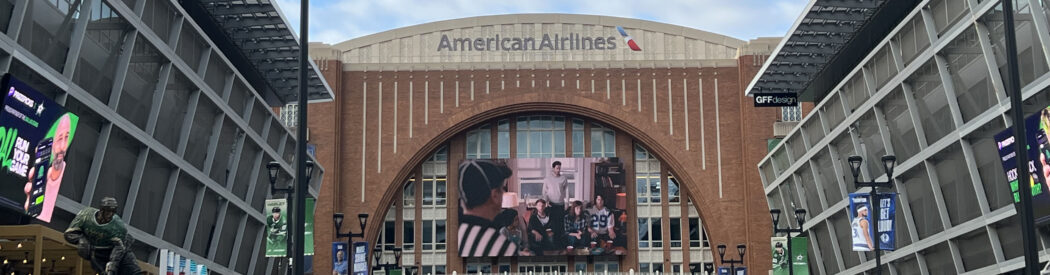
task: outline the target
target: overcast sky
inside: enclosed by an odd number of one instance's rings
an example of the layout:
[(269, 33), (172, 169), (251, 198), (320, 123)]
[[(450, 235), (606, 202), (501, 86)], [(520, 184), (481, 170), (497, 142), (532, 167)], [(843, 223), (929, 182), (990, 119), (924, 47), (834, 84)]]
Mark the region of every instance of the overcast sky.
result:
[[(467, 0), (312, 0), (310, 4), (310, 41), (318, 41), (332, 44), (375, 33), (430, 22), (476, 16), (521, 13), (563, 13), (614, 16), (647, 20), (684, 26), (725, 35), (744, 40), (768, 36), (784, 36), (801, 13), (809, 0), (673, 0), (653, 1), (593, 0), (570, 1), (562, 0), (489, 1)], [(299, 32), (300, 0), (276, 0), (287, 20), (292, 21), (292, 31)]]

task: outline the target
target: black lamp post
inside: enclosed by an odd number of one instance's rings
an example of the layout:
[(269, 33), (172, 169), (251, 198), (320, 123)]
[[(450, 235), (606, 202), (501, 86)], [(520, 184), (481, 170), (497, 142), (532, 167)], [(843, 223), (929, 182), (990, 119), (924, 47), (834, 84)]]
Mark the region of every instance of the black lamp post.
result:
[(354, 234), (352, 230), (348, 229), (347, 233), (341, 233), (341, 229), (344, 218), (344, 213), (339, 212), (333, 214), (333, 218), (336, 236), (337, 240), (341, 238), (349, 238), (347, 243), (350, 248), (354, 247), (352, 240), (354, 238), (364, 238), (364, 229), (366, 228), (367, 220), (369, 215), (365, 213), (358, 214), (358, 220), (360, 227), (360, 232)]
[(742, 244), (738, 244), (737, 248), (739, 255), (739, 260), (725, 260), (725, 254), (727, 246), (724, 244), (720, 244), (716, 247), (719, 254), (721, 263), (723, 264), (730, 263), (730, 272), (735, 275), (736, 271), (736, 264), (741, 264), (742, 266), (744, 262), (744, 258), (746, 247), (746, 245)]
[(374, 262), (372, 270), (377, 271), (381, 269), (386, 271), (386, 274), (390, 274), (392, 270), (400, 269), (400, 265), (402, 252), (402, 248), (396, 247), (392, 249), (395, 257), (395, 263), (388, 263), (380, 264), (380, 260), (382, 256), (382, 252), (381, 248), (377, 245), (373, 250), (373, 254)]
[[(872, 210), (873, 215), (880, 215), (879, 209), (880, 205), (878, 201), (879, 196), (878, 187), (893, 189), (893, 171), (895, 167), (896, 158), (892, 155), (882, 156), (882, 160), (886, 174), (887, 180), (883, 182), (873, 180), (869, 182), (861, 181), (859, 176), (863, 158), (859, 156), (852, 156), (848, 158), (852, 175), (853, 175), (856, 188), (869, 187), (869, 204)], [(879, 241), (876, 241), (874, 248), (875, 257), (876, 261), (875, 266), (875, 275), (881, 275), (881, 249)], [(873, 219), (876, 236), (879, 230), (880, 217), (876, 216)]]
[(774, 234), (785, 233), (787, 236), (787, 252), (788, 270), (790, 275), (793, 275), (794, 267), (792, 257), (793, 257), (791, 245), (791, 234), (795, 233), (799, 234), (803, 233), (803, 226), (806, 214), (806, 209), (796, 209), (794, 212), (798, 227), (793, 229), (789, 223), (786, 229), (779, 228), (778, 224), (781, 212), (783, 212), (779, 209), (771, 209), (770, 212), (772, 219), (774, 231)]

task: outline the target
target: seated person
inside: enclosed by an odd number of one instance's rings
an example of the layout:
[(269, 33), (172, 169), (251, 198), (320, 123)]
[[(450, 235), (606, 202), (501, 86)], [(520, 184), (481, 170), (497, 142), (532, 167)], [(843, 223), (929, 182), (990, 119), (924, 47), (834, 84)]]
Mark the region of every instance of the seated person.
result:
[(583, 210), (583, 203), (580, 201), (574, 201), (570, 204), (569, 213), (565, 217), (565, 232), (567, 235), (567, 248), (584, 247), (590, 240), (590, 234), (588, 234), (588, 229), (590, 221), (589, 215), (587, 211)]
[(602, 195), (596, 195), (594, 203), (594, 208), (590, 216), (590, 226), (588, 230), (591, 240), (599, 240), (603, 241), (608, 240), (616, 240), (615, 219), (611, 210), (605, 206), (605, 201)]
[(535, 210), (530, 217), (528, 225), (528, 231), (530, 236), (529, 246), (532, 251), (538, 255), (542, 255), (544, 250), (551, 250), (555, 248), (555, 241), (554, 243), (555, 234), (553, 226), (553, 220), (548, 212), (548, 203), (543, 199), (538, 199), (535, 204)]

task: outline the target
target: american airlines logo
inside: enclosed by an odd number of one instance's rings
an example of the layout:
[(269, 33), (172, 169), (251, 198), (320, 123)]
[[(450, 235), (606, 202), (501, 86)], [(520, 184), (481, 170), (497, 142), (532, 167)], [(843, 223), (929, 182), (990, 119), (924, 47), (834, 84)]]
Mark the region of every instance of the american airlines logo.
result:
[[(469, 37), (451, 38), (446, 34), (442, 34), (437, 47), (437, 52), (446, 51), (527, 51), (550, 50), (554, 51), (569, 50), (616, 50), (618, 46), (616, 36), (587, 36), (576, 33), (562, 34), (545, 33), (538, 37), (532, 36), (504, 36), (497, 34), (490, 37)], [(632, 37), (628, 35), (622, 27), (616, 26), (617, 31), (621, 34), (628, 48), (634, 51), (642, 51)]]

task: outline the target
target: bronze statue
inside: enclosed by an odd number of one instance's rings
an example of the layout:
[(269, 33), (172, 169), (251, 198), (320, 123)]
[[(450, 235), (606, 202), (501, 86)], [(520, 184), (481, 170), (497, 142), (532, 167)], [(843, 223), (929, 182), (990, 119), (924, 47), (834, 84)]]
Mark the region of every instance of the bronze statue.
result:
[(134, 254), (130, 249), (133, 240), (127, 232), (125, 224), (119, 216), (115, 214), (118, 206), (116, 199), (109, 197), (104, 197), (99, 209), (87, 207), (78, 213), (64, 234), (66, 241), (77, 246), (79, 256), (89, 261), (96, 272), (109, 275), (124, 275), (139, 274), (141, 271), (137, 264)]

